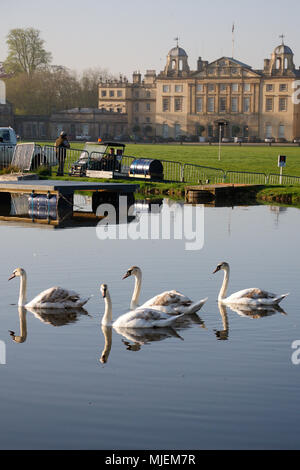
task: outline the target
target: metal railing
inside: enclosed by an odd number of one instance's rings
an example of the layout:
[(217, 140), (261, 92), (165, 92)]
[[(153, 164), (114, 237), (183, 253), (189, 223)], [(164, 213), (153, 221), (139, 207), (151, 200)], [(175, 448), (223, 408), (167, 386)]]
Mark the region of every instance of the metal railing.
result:
[(163, 179), (166, 181), (175, 182), (179, 182), (183, 181), (183, 173), (182, 164), (178, 162), (162, 160), (158, 160), (162, 163), (163, 167)]
[(296, 176), (286, 175), (273, 174), (269, 174), (268, 176), (268, 180), (267, 184), (273, 185), (277, 185), (281, 184), (286, 185), (296, 185), (300, 184), (300, 177)]
[[(66, 149), (66, 156), (64, 160), (64, 168), (63, 170), (64, 174), (68, 174), (73, 164), (80, 159), (85, 159), (89, 160), (89, 154), (87, 151), (78, 149)], [(54, 171), (58, 168), (59, 162), (59, 158), (56, 152), (56, 148), (54, 146), (46, 145), (43, 148), (43, 152), (46, 161), (46, 165), (54, 167)]]
[[(182, 182), (194, 184), (204, 184), (208, 183), (213, 184), (224, 183), (239, 184), (300, 185), (300, 176), (282, 175), (273, 173), (267, 174), (260, 172), (237, 171), (231, 170), (225, 171), (224, 169), (190, 164), (189, 163), (183, 164), (178, 162), (165, 160), (160, 160), (163, 166), (163, 177), (164, 181), (173, 182)], [(87, 150), (75, 149), (66, 149), (66, 157), (64, 163), (64, 174), (69, 174), (73, 164), (79, 160), (85, 160), (87, 164), (87, 168), (118, 172), (122, 175), (127, 176), (133, 161), (140, 157), (137, 157), (124, 155), (115, 157), (114, 159), (109, 156), (103, 159), (103, 153), (94, 151), (89, 153)], [(36, 170), (40, 165), (52, 166), (54, 171), (58, 169), (58, 160), (56, 150), (54, 146), (48, 145), (40, 146), (35, 143), (35, 147), (31, 162), (30, 170)], [(0, 143), (0, 170), (12, 164), (13, 157), (16, 147), (12, 145), (4, 145)]]
[(125, 176), (127, 176), (129, 173), (130, 167), (133, 161), (136, 160), (136, 157), (130, 156), (122, 155), (121, 166), (121, 174)]
[(225, 183), (246, 184), (266, 184), (268, 176), (264, 173), (249, 172), (243, 171), (227, 171), (226, 173), (226, 177), (224, 181)]
[(201, 165), (184, 164), (183, 169), (183, 174), (184, 182), (189, 183), (205, 184), (207, 182), (215, 184), (224, 182), (226, 174), (224, 170), (211, 167), (199, 166)]
[(14, 152), (15, 147), (14, 145), (10, 145), (0, 144), (0, 169), (6, 168), (7, 167), (11, 164)]

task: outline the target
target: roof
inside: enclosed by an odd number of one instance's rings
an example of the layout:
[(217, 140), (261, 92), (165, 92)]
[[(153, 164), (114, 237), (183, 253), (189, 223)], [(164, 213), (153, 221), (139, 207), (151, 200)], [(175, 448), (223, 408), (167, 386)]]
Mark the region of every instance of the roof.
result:
[(274, 52), (276, 53), (274, 54), (293, 54), (293, 53), (290, 47), (287, 46), (283, 44), (282, 44), (277, 47), (276, 47)]
[(247, 64), (244, 63), (236, 59), (229, 57), (224, 57), (228, 59), (229, 59), (229, 60), (237, 65), (247, 68), (251, 69), (252, 67)]
[(168, 55), (173, 57), (177, 57), (182, 56), (187, 57), (187, 54), (184, 49), (181, 48), (177, 46), (178, 47), (175, 47), (170, 50)]

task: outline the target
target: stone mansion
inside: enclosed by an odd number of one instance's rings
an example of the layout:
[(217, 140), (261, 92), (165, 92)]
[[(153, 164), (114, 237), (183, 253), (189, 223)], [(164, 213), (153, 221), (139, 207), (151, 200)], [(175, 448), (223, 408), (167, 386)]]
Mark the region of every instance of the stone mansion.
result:
[[(292, 50), (283, 43), (274, 49), (270, 59), (265, 59), (263, 70), (254, 70), (251, 66), (229, 57), (223, 57), (210, 63), (199, 57), (196, 70), (191, 70), (188, 61), (188, 56), (184, 49), (178, 46), (170, 49), (164, 70), (157, 74), (154, 70), (148, 70), (142, 79), (140, 72), (134, 72), (132, 82), (121, 76), (119, 80), (106, 81), (99, 84), (99, 98), (98, 107), (100, 112), (116, 115), (116, 120), (126, 116), (126, 126), (122, 125), (121, 133), (131, 133), (135, 129), (147, 134), (170, 138), (175, 138), (181, 135), (195, 135), (207, 138), (218, 138), (220, 131), (224, 137), (240, 136), (254, 140), (274, 137), (277, 141), (290, 140), (300, 137), (300, 106), (293, 97), (300, 84), (294, 83), (300, 79), (300, 69), (295, 68)], [(297, 97), (300, 98), (300, 89)]]

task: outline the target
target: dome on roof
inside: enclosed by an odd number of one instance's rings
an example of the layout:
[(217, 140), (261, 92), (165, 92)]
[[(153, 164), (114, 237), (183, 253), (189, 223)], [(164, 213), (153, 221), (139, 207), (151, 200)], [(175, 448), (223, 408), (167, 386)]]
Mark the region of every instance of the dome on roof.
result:
[(182, 56), (187, 57), (187, 54), (184, 49), (181, 48), (177, 46), (171, 49), (168, 55), (173, 57), (177, 57)]
[(274, 50), (275, 54), (293, 54), (292, 50), (287, 46), (283, 44), (279, 45), (281, 46), (276, 47), (275, 52)]

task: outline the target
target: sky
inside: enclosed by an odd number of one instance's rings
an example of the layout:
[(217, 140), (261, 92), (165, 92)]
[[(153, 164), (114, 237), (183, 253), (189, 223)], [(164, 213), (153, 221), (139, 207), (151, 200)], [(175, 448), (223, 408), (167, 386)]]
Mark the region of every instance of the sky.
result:
[(293, 49), (296, 68), (300, 65), (300, 43), (297, 38), (299, 28), (300, 4), (299, 0), (252, 0), (248, 2), (241, 0), (213, 1), (201, 0), (106, 0), (12, 0), (0, 0), (0, 61), (4, 61), (8, 53), (6, 38), (10, 29), (33, 27), (40, 30), (45, 49), (53, 54), (52, 64), (62, 65), (79, 72), (91, 68), (105, 69), (116, 76), (121, 73), (131, 79), (133, 71), (139, 70), (143, 74), (150, 68), (158, 72), (164, 69), (169, 50), (176, 45), (175, 37), (179, 37), (179, 44), (188, 53), (190, 70), (196, 70), (197, 57), (201, 56), (205, 60), (212, 61), (224, 56), (232, 56), (232, 25), (235, 24), (235, 50), (234, 57), (256, 68), (263, 68), (264, 59), (269, 58), (275, 47), (281, 43), (280, 35), (285, 34), (284, 42)]

